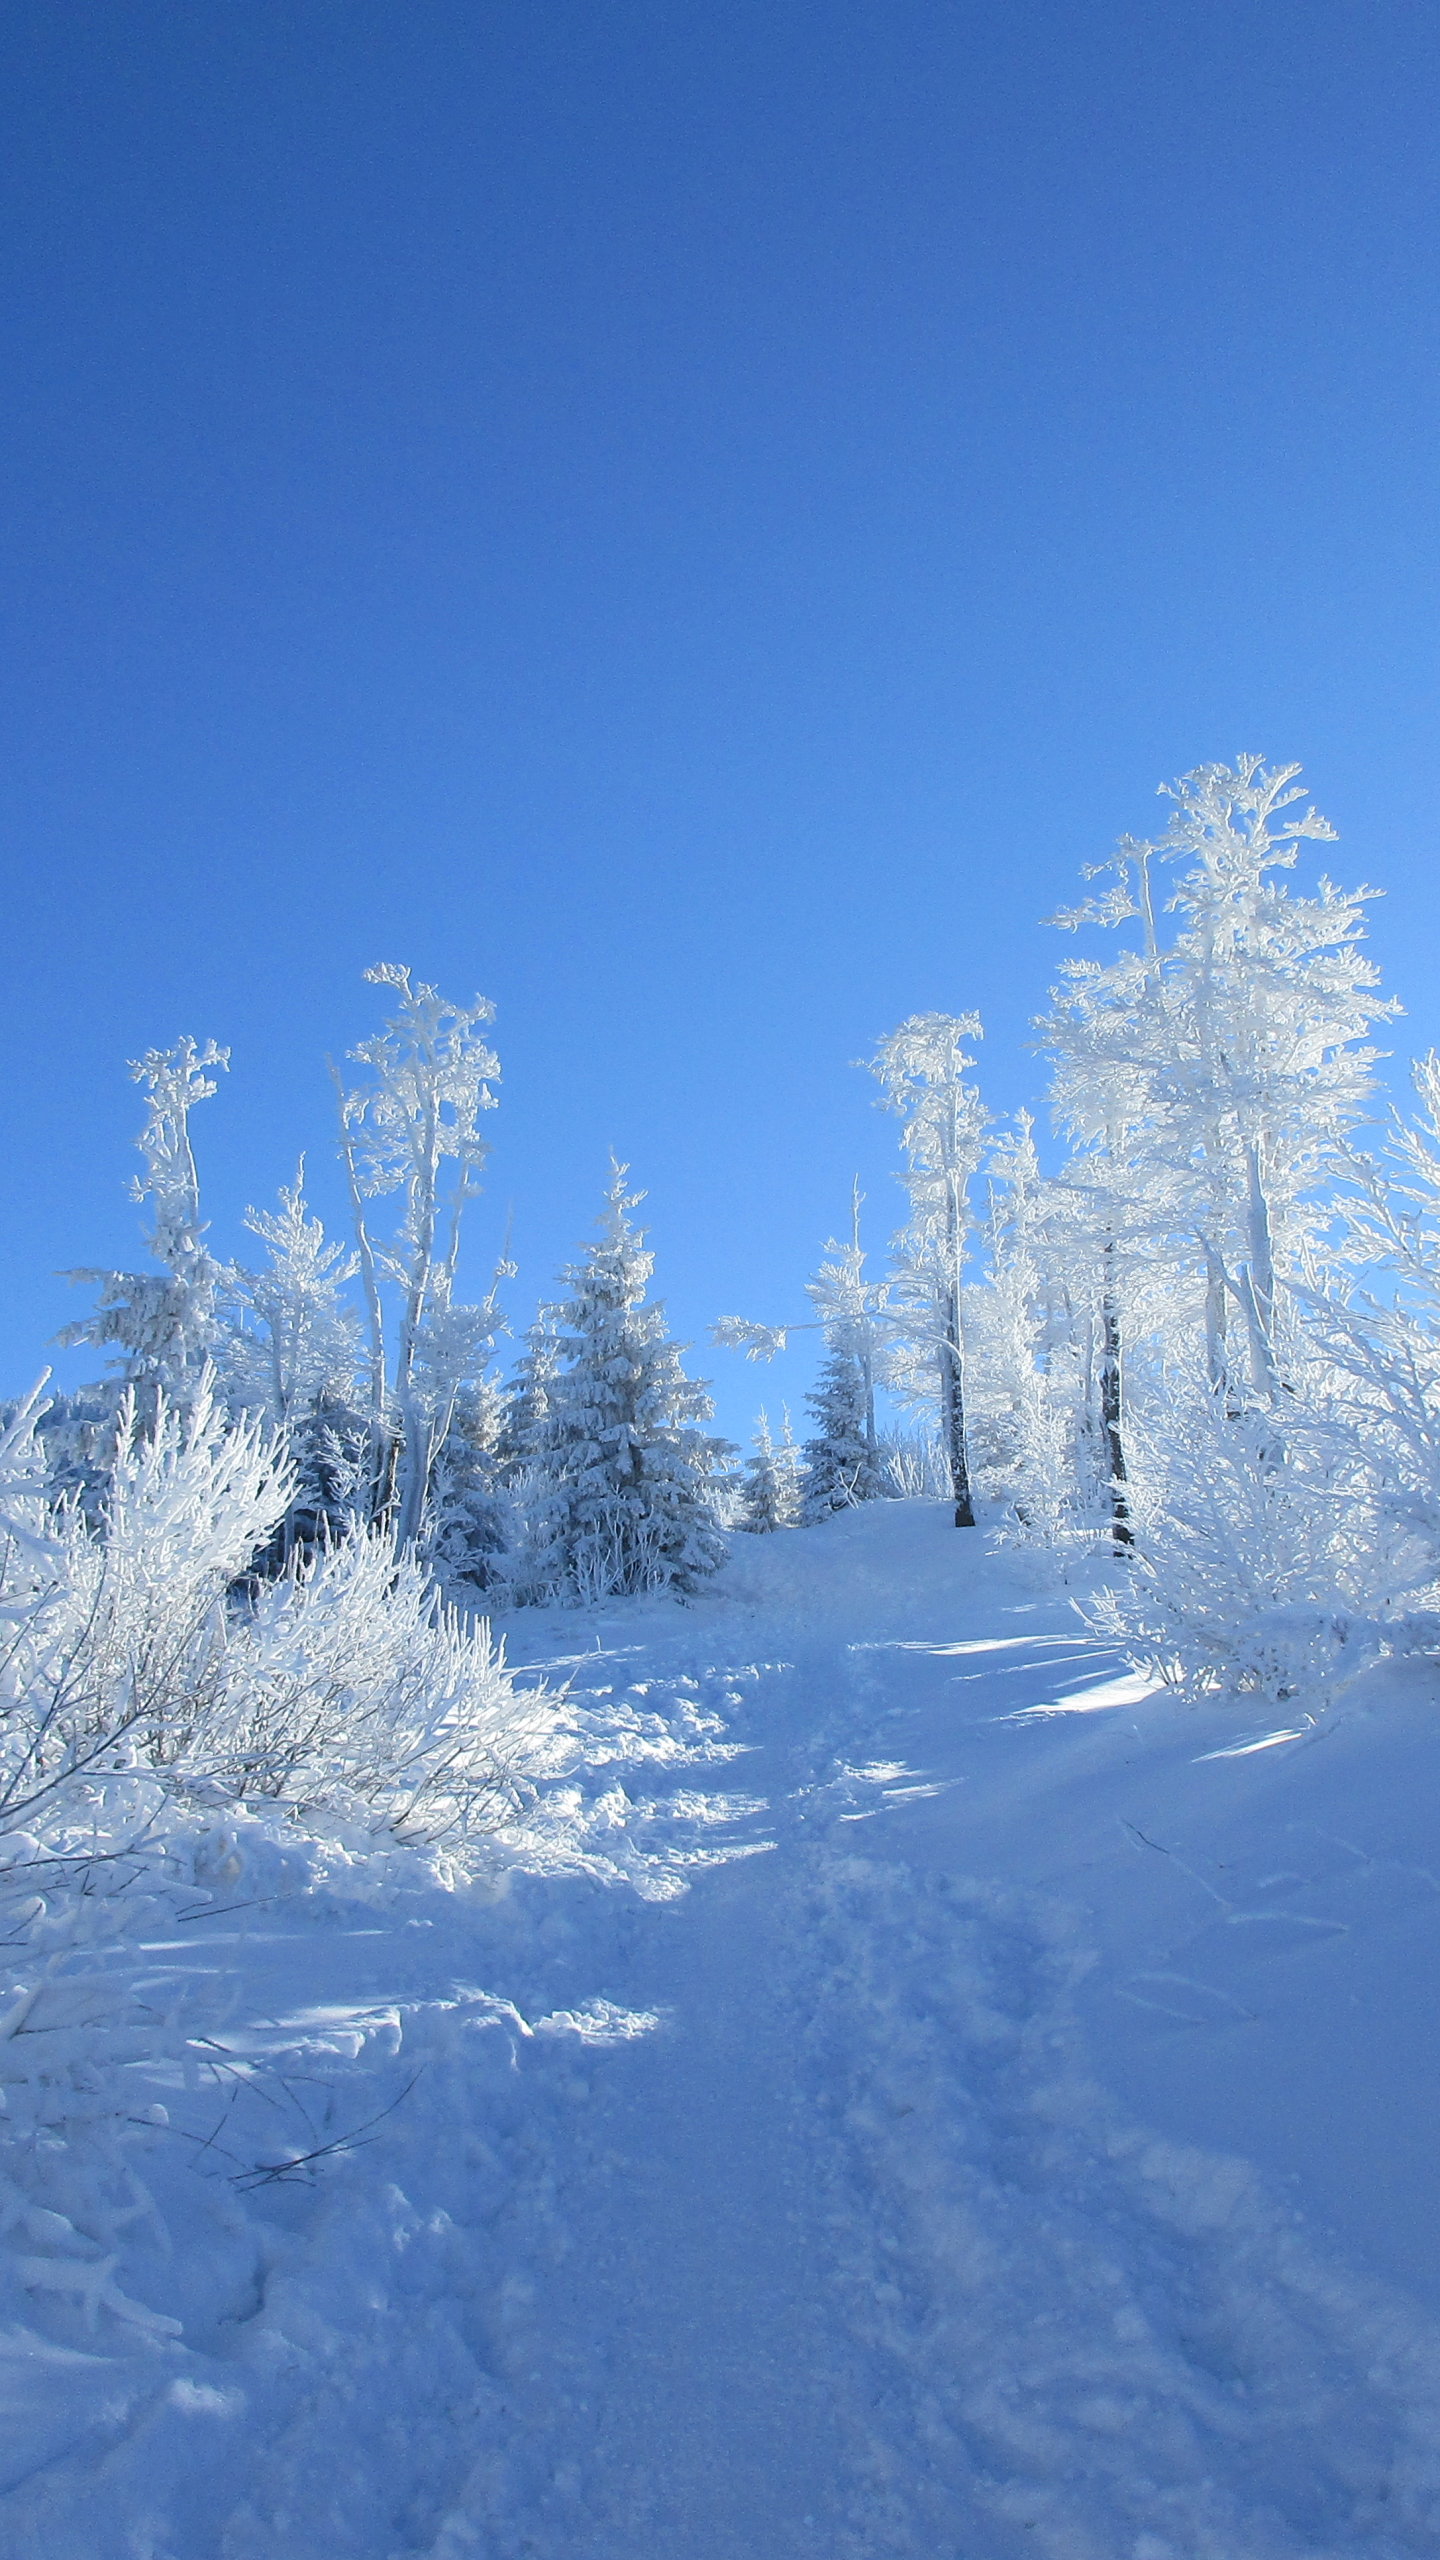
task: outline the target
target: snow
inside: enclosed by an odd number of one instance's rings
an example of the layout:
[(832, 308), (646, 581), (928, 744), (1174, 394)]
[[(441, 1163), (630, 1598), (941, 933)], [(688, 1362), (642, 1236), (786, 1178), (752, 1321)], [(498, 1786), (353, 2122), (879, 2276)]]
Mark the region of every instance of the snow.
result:
[(583, 1810), (592, 1860), (458, 1892), (393, 1858), (358, 1900), (344, 1870), (298, 1869), (264, 1898), (239, 1882), (126, 1956), (156, 2004), (187, 2002), (190, 2060), (137, 2069), (135, 2114), (164, 2107), (136, 2157), (156, 2210), (135, 2220), (112, 2279), (179, 2334), (17, 2284), (0, 2309), (0, 2547), (23, 2560), (717, 2560), (1011, 2560), (1282, 2560), (1430, 2552), (1440, 2543), (1440, 2219), (1434, 2209), (1440, 1872), (1435, 1672), (1417, 1662), (1374, 1673), (1321, 1722), (1153, 1694), (1087, 1631), (1039, 1566), (953, 1529), (948, 1505), (880, 1502), (811, 1529), (745, 1539), (698, 1598), (513, 1616), (510, 1660), (561, 1679), (610, 1751)]

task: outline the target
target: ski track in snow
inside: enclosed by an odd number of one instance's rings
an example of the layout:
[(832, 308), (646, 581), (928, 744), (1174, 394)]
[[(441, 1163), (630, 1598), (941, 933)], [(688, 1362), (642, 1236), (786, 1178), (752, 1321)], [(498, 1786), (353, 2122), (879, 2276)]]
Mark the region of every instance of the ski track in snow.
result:
[[(677, 1898), (647, 1902), (585, 1880), (529, 1879), (497, 1905), (250, 1916), (213, 1941), (217, 2032), (252, 2077), (191, 2092), (216, 2125), (203, 2165), (160, 2144), (156, 2191), (181, 2248), (126, 2282), (185, 2317), (185, 2341), (137, 2344), (16, 2300), (0, 2374), (0, 2542), (22, 2560), (805, 2560), (1323, 2560), (1440, 2548), (1440, 2331), (1413, 2300), (1322, 2239), (1246, 2161), (1146, 2130), (1095, 2068), (1087, 1878), (1105, 1851), (1129, 1889), (1172, 1896), (1147, 1959), (1109, 1968), (1140, 2034), (1244, 2039), (1284, 1965), (1326, 1962), (1375, 1907), (1429, 1910), (1440, 1885), (1344, 1841), (1254, 1876), (1152, 1834), (1144, 1798), (1115, 1813), (1116, 1734), (1141, 1736), (1144, 1692), (1009, 1561), (947, 1546), (928, 1507), (890, 1505), (822, 1531), (748, 1543), (714, 1602), (603, 1616), (569, 1667), (579, 1694), (644, 1685), (646, 1708), (724, 1706), (737, 1742), (718, 1822), (692, 1767), (675, 1773), (688, 1837), (735, 1852)], [(1268, 1784), (1297, 1737), (1240, 1735), (1233, 1715), (1178, 1742), (1208, 1786)], [(267, 2113), (343, 2148), (314, 2172), (240, 2192), (214, 2161), (258, 2159)], [(1047, 1771), (1062, 1818), (1041, 1819)]]

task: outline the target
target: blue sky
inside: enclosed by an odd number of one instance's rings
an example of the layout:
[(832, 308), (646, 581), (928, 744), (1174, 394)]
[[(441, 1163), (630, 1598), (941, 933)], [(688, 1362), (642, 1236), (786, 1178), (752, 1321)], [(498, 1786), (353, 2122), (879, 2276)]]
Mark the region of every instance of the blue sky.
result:
[[(789, 1313), (859, 1171), (876, 1246), (898, 1214), (891, 1131), (852, 1062), (909, 1011), (982, 1009), (984, 1087), (998, 1113), (1042, 1092), (1026, 1036), (1057, 956), (1040, 922), (1122, 830), (1146, 831), (1160, 779), (1245, 746), (1299, 760), (1342, 839), (1331, 868), (1386, 888), (1373, 946), (1407, 1011), (1397, 1050), (1440, 1040), (1435, 988), (1440, 17), (1417, 0), (975, 6), (555, 0), (19, 5), (0, 17), (3, 664), (0, 811), (8, 934), (0, 1388), (28, 1381), (74, 1302), (56, 1267), (136, 1258), (129, 1056), (188, 1031), (232, 1044), (232, 1075), (195, 1126), (217, 1246), (308, 1150), (314, 1196), (340, 1216), (324, 1060), (374, 1027), (373, 959), (494, 998), (505, 1085), (472, 1260), (482, 1270), (513, 1203), (518, 1322), (593, 1217), (612, 1145), (646, 1188), (660, 1285), (685, 1336), (720, 1312)], [(728, 1428), (804, 1382), (804, 1356), (766, 1374), (709, 1353)]]

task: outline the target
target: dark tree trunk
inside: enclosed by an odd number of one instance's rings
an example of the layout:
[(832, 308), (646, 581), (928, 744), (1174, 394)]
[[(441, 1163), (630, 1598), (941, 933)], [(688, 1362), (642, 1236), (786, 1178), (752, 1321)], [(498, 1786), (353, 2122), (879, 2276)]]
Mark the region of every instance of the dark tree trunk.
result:
[(955, 1526), (962, 1529), (975, 1526), (965, 1438), (963, 1388), (963, 1360), (958, 1335), (958, 1309), (953, 1310), (949, 1336), (941, 1347), (941, 1424), (955, 1503)]
[(1102, 1353), (1100, 1373), (1100, 1414), (1111, 1508), (1111, 1539), (1117, 1553), (1133, 1547), (1126, 1489), (1127, 1475), (1121, 1427), (1122, 1399), (1121, 1332), (1113, 1281), (1114, 1244), (1105, 1245), (1105, 1278), (1102, 1305)]

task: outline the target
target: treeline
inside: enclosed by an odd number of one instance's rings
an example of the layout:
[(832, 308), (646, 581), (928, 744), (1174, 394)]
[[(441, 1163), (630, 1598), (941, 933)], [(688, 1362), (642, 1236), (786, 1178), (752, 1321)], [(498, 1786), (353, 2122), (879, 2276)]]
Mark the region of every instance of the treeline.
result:
[[(1125, 840), (1059, 927), (1116, 934), (1114, 955), (1068, 960), (1037, 1029), (1063, 1161), (1043, 1165), (1029, 1114), (997, 1130), (972, 1079), (976, 1015), (916, 1015), (878, 1044), (879, 1101), (897, 1120), (908, 1213), (879, 1278), (868, 1278), (856, 1212), (808, 1287), (825, 1354), (803, 1448), (763, 1419), (745, 1469), (706, 1428), (712, 1408), (668, 1336), (622, 1168), (614, 1167), (598, 1233), (561, 1277), (507, 1378), (497, 1362), (507, 1262), (478, 1299), (460, 1294), (462, 1219), (481, 1182), (497, 1073), (484, 1001), (460, 1008), (395, 967), (369, 973), (392, 1003), (336, 1091), (352, 1233), (328, 1240), (296, 1186), (246, 1222), (265, 1251), (260, 1269), (216, 1262), (206, 1244), (189, 1125), (226, 1058), (187, 1041), (136, 1063), (149, 1110), (141, 1142), (152, 1270), (84, 1273), (100, 1300), (63, 1338), (110, 1352), (110, 1378), (39, 1416), (50, 1494), (98, 1523), (119, 1439), (209, 1389), (228, 1415), (256, 1423), (284, 1458), (293, 1492), (251, 1575), (280, 1576), (360, 1532), (387, 1537), (465, 1605), (519, 1605), (698, 1587), (720, 1558), (727, 1525), (769, 1532), (900, 1491), (944, 1492), (962, 1529), (986, 1522), (1059, 1558), (1121, 1561), (1100, 1607), (1129, 1649), (1175, 1683), (1319, 1693), (1377, 1651), (1430, 1640), (1439, 1590), (1440, 1066), (1417, 1068), (1421, 1120), (1376, 1129), (1373, 1031), (1395, 1014), (1362, 950), (1364, 893), (1291, 879), (1301, 849), (1332, 836), (1285, 770), (1248, 757), (1185, 776), (1154, 841)], [(714, 1326), (716, 1342), (764, 1358), (790, 1328), (729, 1318)], [(909, 1436), (876, 1416), (909, 1407)]]
[[(787, 1414), (776, 1440), (763, 1414), (750, 1460), (704, 1429), (713, 1414), (706, 1386), (688, 1376), (649, 1287), (654, 1261), (632, 1219), (640, 1199), (613, 1162), (598, 1229), (539, 1312), (507, 1377), (495, 1357), (504, 1326), (500, 1291), (515, 1267), (502, 1258), (483, 1297), (467, 1301), (458, 1291), (463, 1214), (480, 1189), (499, 1067), (487, 1035), (493, 1009), (481, 998), (462, 1009), (400, 967), (366, 973), (394, 998), (389, 1020), (352, 1054), (361, 1080), (336, 1079), (339, 1139), (352, 1213), (350, 1236), (332, 1241), (305, 1201), (302, 1168), (273, 1211), (247, 1211), (245, 1224), (265, 1251), (260, 1268), (215, 1259), (208, 1246), (190, 1122), (228, 1065), (228, 1051), (188, 1039), (131, 1064), (147, 1102), (136, 1196), (147, 1208), (152, 1271), (76, 1270), (99, 1302), (58, 1339), (109, 1353), (109, 1375), (73, 1396), (52, 1396), (34, 1414), (50, 1495), (99, 1525), (126, 1437), (206, 1405), (263, 1431), (292, 1488), (282, 1517), (246, 1569), (252, 1582), (300, 1569), (358, 1532), (381, 1535), (425, 1565), (447, 1598), (464, 1606), (586, 1603), (621, 1594), (694, 1591), (724, 1555), (723, 1525), (764, 1530), (813, 1521), (936, 1475), (876, 1423), (876, 1384), (899, 1377), (894, 1341), (872, 1360), (858, 1229), (811, 1284), (829, 1351), (810, 1405), (815, 1431), (797, 1448)], [(907, 1339), (918, 1358), (931, 1333), (951, 1372), (951, 1471), (970, 1514), (961, 1421), (958, 1274), (928, 1273), (895, 1284), (890, 1334), (905, 1290)], [(889, 1045), (892, 1098), (967, 1064), (944, 1025), (910, 1025)], [(963, 1234), (965, 1161), (954, 1153), (946, 1198), (956, 1243)], [(907, 1145), (914, 1156), (925, 1105), (907, 1111)]]
[(484, 1127), (500, 1069), (487, 1037), (489, 1003), (458, 1007), (399, 967), (367, 973), (393, 1000), (384, 1028), (352, 1054), (361, 1078), (337, 1084), (339, 1138), (353, 1216), (350, 1237), (332, 1242), (304, 1200), (303, 1169), (274, 1212), (249, 1211), (245, 1224), (265, 1250), (259, 1269), (216, 1260), (208, 1249), (190, 1128), (195, 1108), (213, 1095), (228, 1053), (187, 1040), (134, 1063), (148, 1105), (137, 1194), (148, 1206), (153, 1272), (81, 1271), (71, 1276), (98, 1289), (98, 1310), (65, 1328), (61, 1342), (110, 1350), (111, 1376), (71, 1398), (55, 1398), (39, 1419), (54, 1488), (97, 1519), (105, 1504), (118, 1434), (164, 1410), (187, 1413), (203, 1388), (233, 1416), (258, 1422), (289, 1466), (293, 1494), (251, 1573), (273, 1576), (363, 1530), (419, 1557), (456, 1601), (502, 1594), (509, 1602), (582, 1601), (622, 1592), (693, 1588), (721, 1557), (713, 1490), (731, 1452), (701, 1428), (711, 1414), (705, 1388), (686, 1377), (659, 1304), (646, 1296), (653, 1262), (631, 1220), (637, 1201), (614, 1165), (599, 1228), (541, 1311), (508, 1382), (496, 1367), (505, 1261), (482, 1297), (466, 1300), (459, 1287), (461, 1229), (489, 1153)]

